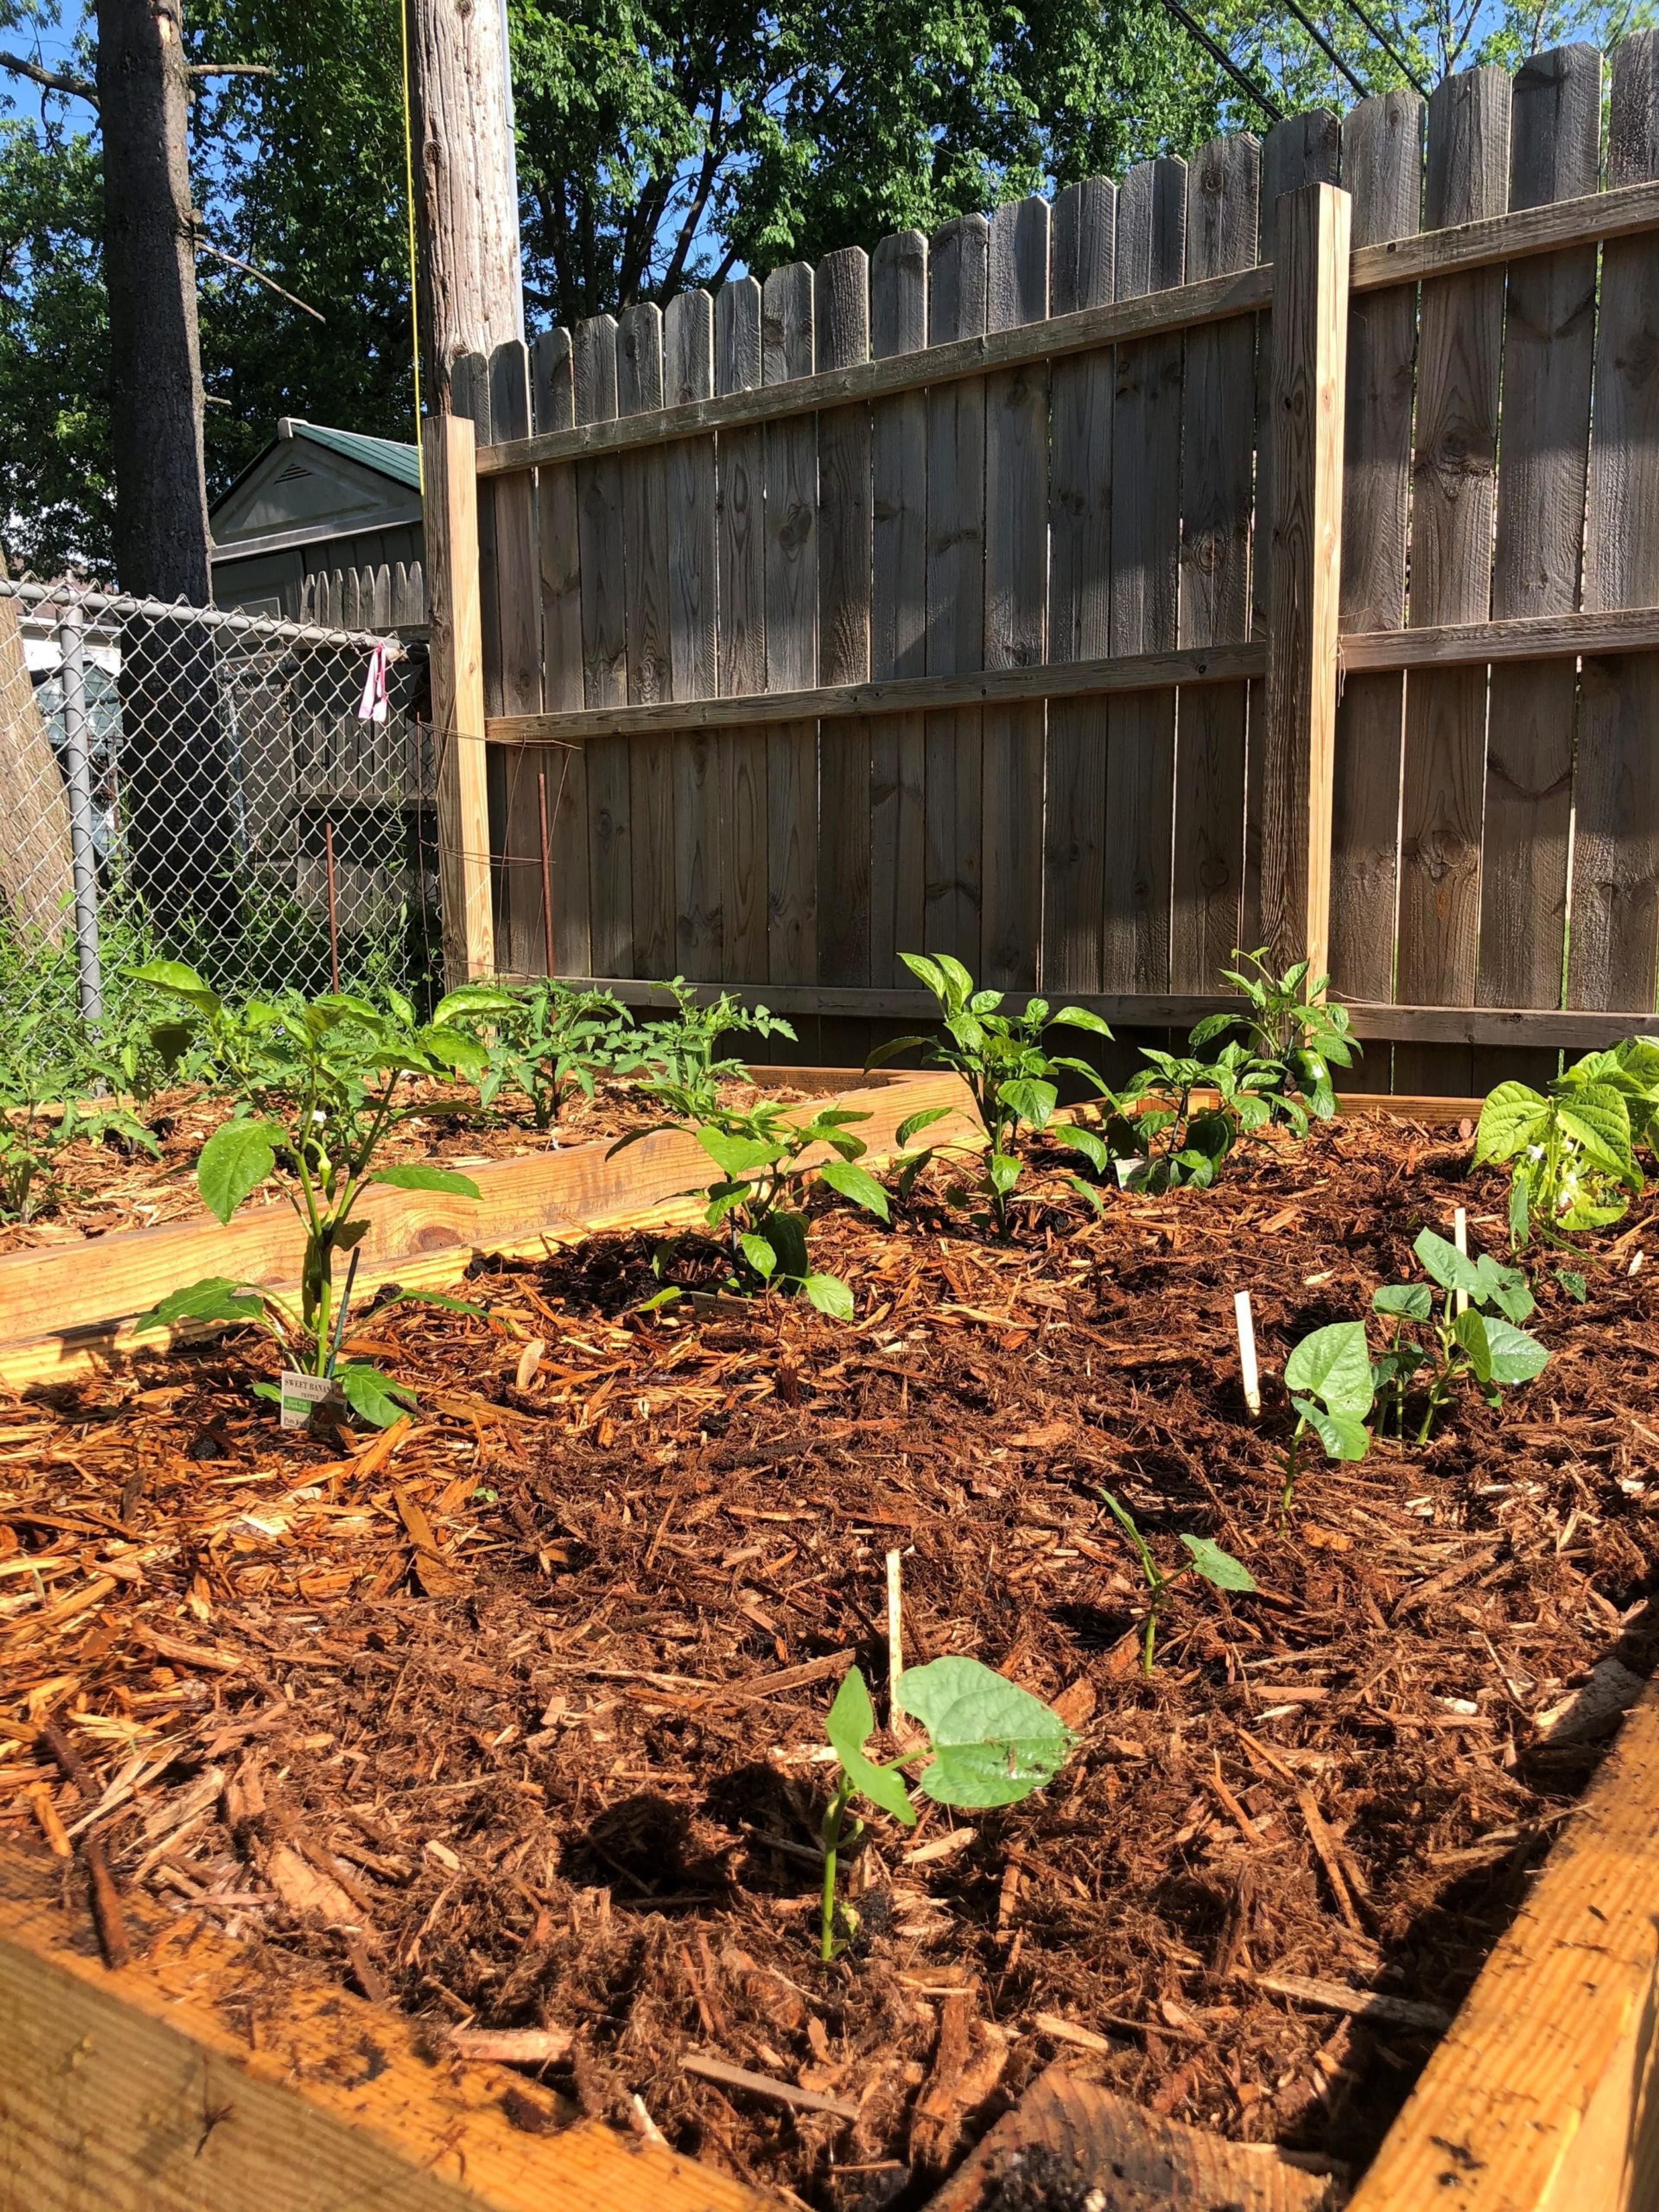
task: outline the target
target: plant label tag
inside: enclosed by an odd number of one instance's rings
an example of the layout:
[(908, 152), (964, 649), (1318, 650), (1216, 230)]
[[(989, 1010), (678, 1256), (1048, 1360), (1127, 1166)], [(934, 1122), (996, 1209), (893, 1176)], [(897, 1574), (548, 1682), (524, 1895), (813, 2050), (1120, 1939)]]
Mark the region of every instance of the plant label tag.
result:
[(298, 1430), (307, 1428), (314, 1408), (336, 1395), (336, 1386), (332, 1378), (285, 1370), (280, 1375), (280, 1427), (284, 1430)]

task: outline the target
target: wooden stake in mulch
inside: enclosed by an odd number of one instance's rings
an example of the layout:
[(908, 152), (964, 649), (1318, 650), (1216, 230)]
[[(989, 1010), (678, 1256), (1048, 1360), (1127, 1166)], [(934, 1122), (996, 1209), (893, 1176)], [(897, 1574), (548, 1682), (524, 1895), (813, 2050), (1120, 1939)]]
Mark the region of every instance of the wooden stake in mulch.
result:
[[(1463, 1257), (1468, 1257), (1468, 1223), (1466, 1208), (1460, 1206), (1454, 1210), (1454, 1242), (1455, 1249)], [(1459, 1289), (1455, 1292), (1455, 1311), (1461, 1316), (1468, 1308), (1468, 1294), (1466, 1290)]]
[(889, 1683), (889, 1726), (896, 1734), (899, 1727), (898, 1683), (902, 1668), (902, 1553), (895, 1548), (885, 1554), (888, 1606)]
[(1260, 1418), (1261, 1408), (1259, 1374), (1250, 1297), (1248, 1290), (1235, 1293), (1235, 1309), (1243, 1393), (1249, 1410), (1254, 1418)]

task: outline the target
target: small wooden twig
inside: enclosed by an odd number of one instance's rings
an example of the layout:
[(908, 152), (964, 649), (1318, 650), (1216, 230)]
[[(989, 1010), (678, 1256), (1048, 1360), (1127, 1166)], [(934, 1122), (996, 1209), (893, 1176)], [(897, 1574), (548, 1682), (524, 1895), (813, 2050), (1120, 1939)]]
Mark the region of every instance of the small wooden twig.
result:
[(1235, 1309), (1243, 1393), (1249, 1410), (1253, 1417), (1260, 1419), (1261, 1406), (1259, 1374), (1249, 1291), (1246, 1290), (1235, 1293)]
[(101, 1838), (94, 1835), (84, 1838), (81, 1853), (88, 1875), (91, 1909), (104, 1963), (113, 1971), (130, 1964), (131, 1954), (121, 1900), (108, 1867)]
[(39, 1733), (40, 1738), (83, 1801), (88, 1804), (95, 1802), (100, 1794), (99, 1786), (62, 1728), (56, 1721), (47, 1720), (41, 1724)]
[(511, 2030), (454, 2029), (448, 2038), (452, 2048), (462, 2057), (477, 2062), (537, 2067), (562, 2063), (569, 2057), (574, 2044), (574, 2031), (564, 2027)]
[(679, 2061), (682, 2069), (727, 2087), (741, 2089), (767, 2100), (807, 2111), (822, 2112), (850, 2121), (859, 2118), (857, 2106), (800, 2087), (791, 2082), (760, 2074), (700, 2053), (684, 2053)]

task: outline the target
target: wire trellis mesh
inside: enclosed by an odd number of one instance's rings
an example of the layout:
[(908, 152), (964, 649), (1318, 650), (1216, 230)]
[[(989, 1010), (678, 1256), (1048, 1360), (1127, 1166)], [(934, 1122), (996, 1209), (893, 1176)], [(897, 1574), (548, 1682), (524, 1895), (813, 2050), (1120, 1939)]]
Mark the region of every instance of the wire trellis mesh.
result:
[(398, 988), (425, 1002), (441, 976), (434, 775), (424, 642), (106, 593), (76, 584), (0, 580), (0, 1019), (60, 1042), (69, 1066), (77, 1042), (118, 1040), (142, 1012), (129, 971), (147, 958), (185, 959), (226, 994)]

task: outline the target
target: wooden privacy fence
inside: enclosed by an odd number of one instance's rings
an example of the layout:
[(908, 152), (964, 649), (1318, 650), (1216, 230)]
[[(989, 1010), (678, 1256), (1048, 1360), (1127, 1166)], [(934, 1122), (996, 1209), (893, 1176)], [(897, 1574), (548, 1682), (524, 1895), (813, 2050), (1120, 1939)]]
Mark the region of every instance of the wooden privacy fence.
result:
[(1169, 159), (881, 244), (542, 335), (459, 365), (457, 418), (428, 423), (427, 506), (451, 963), (457, 969), (556, 970), (631, 987), (674, 972), (764, 994), (780, 1010), (882, 1017), (919, 1009), (901, 951), (952, 951), (991, 982), (1066, 993), (1128, 1024), (1181, 1024), (1215, 1000), (1218, 967), (1239, 943), (1325, 957), (1364, 1036), (1394, 1040), (1396, 1087), (1468, 1091), (1559, 1045), (1596, 1042), (1654, 1016), (1659, 933), (1659, 44), (1644, 33), (1615, 54), (1607, 174), (1601, 175), (1602, 57), (1583, 46), (1375, 100)]

